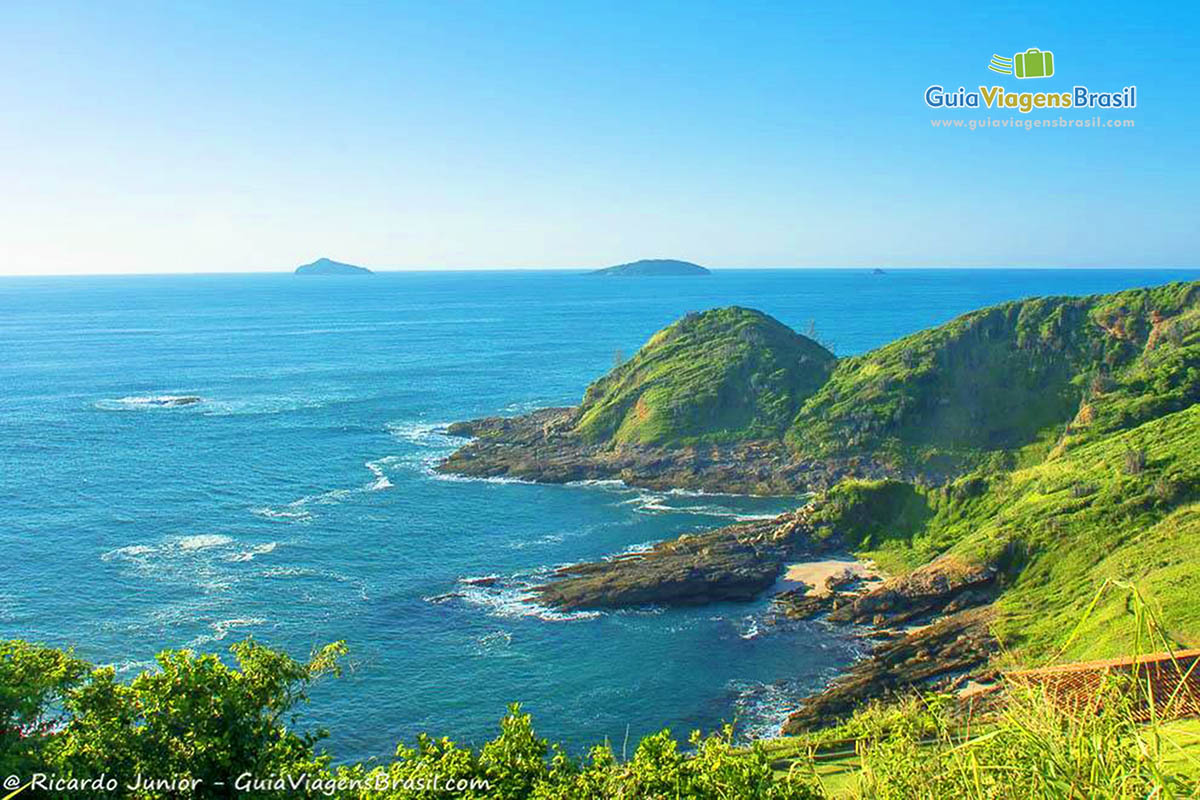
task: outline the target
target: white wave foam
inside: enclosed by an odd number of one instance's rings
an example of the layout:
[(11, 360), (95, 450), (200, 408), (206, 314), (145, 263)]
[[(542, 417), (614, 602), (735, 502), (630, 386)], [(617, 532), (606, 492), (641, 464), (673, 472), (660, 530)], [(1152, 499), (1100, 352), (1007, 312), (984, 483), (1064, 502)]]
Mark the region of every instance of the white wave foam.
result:
[(637, 555), (647, 553), (653, 550), (656, 543), (658, 543), (654, 541), (632, 544), (617, 552), (603, 556), (603, 560), (612, 560), (633, 555)]
[(484, 477), (464, 476), (438, 472), (435, 468), (439, 462), (463, 444), (464, 437), (447, 435), (446, 429), (450, 422), (431, 423), (412, 421), (388, 422), (384, 427), (395, 438), (418, 449), (402, 456), (391, 456), (394, 462), (418, 470), (425, 478), (449, 482), (481, 482), (495, 484), (522, 484), (537, 485), (536, 482), (507, 476)]
[(552, 533), (530, 540), (509, 542), (508, 546), (510, 549), (521, 550), (531, 547), (543, 546), (561, 543), (568, 537), (563, 533)]
[(630, 490), (630, 488), (622, 479), (585, 479), (565, 483), (566, 486), (605, 489), (624, 491)]
[(131, 545), (123, 547), (104, 553), (100, 557), (102, 561), (110, 561), (117, 558), (134, 558), (151, 554), (157, 551), (158, 548), (146, 545)]
[(733, 704), (738, 721), (739, 739), (750, 741), (778, 736), (781, 728), (787, 718), (799, 705), (798, 697), (804, 694), (802, 688), (788, 681), (769, 683), (733, 680), (726, 685), (735, 695)]
[[(484, 583), (478, 578), (461, 578), (452, 592), (424, 599), (436, 603), (458, 600), (485, 609), (489, 616), (504, 618), (532, 617), (546, 621), (562, 622), (594, 619), (602, 616), (600, 611), (560, 611), (536, 603), (536, 594), (532, 592), (533, 583), (516, 578), (497, 579), (493, 576), (485, 576)], [(536, 574), (545, 574), (545, 568), (540, 568)]]
[(734, 623), (738, 631), (740, 638), (748, 640), (758, 638), (763, 632), (759, 619), (753, 615), (748, 615)]
[(118, 675), (123, 675), (136, 672), (137, 673), (153, 670), (158, 666), (156, 661), (150, 660), (138, 660), (128, 659), (120, 662), (112, 662), (106, 665), (113, 668)]
[(423, 473), (428, 477), (435, 480), (450, 482), (475, 483), (484, 483), (500, 485), (517, 485), (540, 486), (544, 485), (535, 481), (507, 476), (499, 476), (481, 477), (460, 475), (438, 472), (433, 468), (440, 459), (440, 455), (422, 460)]
[(394, 487), (386, 472), (387, 467), (399, 461), (394, 455), (364, 462), (364, 467), (374, 476), (371, 481), (361, 486), (350, 488), (338, 488), (304, 496), (281, 507), (262, 506), (250, 508), (250, 512), (258, 516), (284, 522), (310, 522), (313, 516), (308, 506), (333, 505), (344, 501), (359, 493), (385, 490)]
[(216, 621), (210, 624), (211, 634), (202, 634), (194, 638), (188, 645), (195, 647), (205, 644), (224, 640), (230, 633), (236, 629), (256, 626), (266, 624), (266, 619), (252, 617), (250, 618), (235, 618)]
[[(715, 503), (685, 504), (674, 505), (668, 501), (670, 497), (715, 497), (719, 495), (697, 492), (684, 492), (673, 490), (669, 492), (640, 492), (630, 499), (623, 501), (620, 505), (633, 505), (635, 512), (645, 514), (684, 514), (729, 519), (740, 522), (773, 519), (783, 512), (765, 513), (748, 513)], [(735, 495), (725, 495), (731, 497)]]
[(339, 395), (283, 395), (271, 396), (265, 395), (223, 399), (217, 400), (193, 394), (162, 393), (101, 399), (92, 404), (94, 408), (104, 411), (139, 411), (160, 410), (180, 412), (191, 411), (209, 416), (250, 415), (269, 415), (321, 407), (350, 399)]
[(245, 562), (253, 560), (256, 556), (271, 553), (277, 548), (278, 543), (273, 541), (267, 543), (255, 546), (246, 550), (231, 554), (227, 556), (227, 560), (237, 562)]
[[(177, 569), (188, 563), (204, 566), (205, 576), (211, 579), (212, 556), (226, 561), (239, 562), (249, 561), (258, 556), (273, 552), (280, 544), (274, 541), (263, 543), (240, 549), (236, 548), (237, 543), (232, 537), (221, 534), (196, 534), (187, 536), (168, 537), (159, 545), (140, 544), (124, 546), (101, 554), (100, 559), (106, 562), (121, 560), (146, 569), (156, 566), (173, 566)], [(219, 580), (218, 587), (224, 587), (227, 583)]]
[(384, 427), (392, 436), (404, 442), (424, 448), (451, 449), (457, 447), (461, 442), (461, 437), (451, 437), (445, 431), (449, 423), (431, 423), (412, 421), (387, 422)]
[(480, 637), (478, 639), (479, 644), (486, 648), (498, 646), (506, 646), (511, 644), (513, 637), (510, 632), (503, 630), (497, 630)]
[(369, 491), (378, 491), (390, 488), (393, 486), (386, 473), (384, 467), (394, 461), (394, 457), (387, 457), (374, 461), (368, 461), (363, 465), (375, 476), (375, 480), (367, 487)]
[(181, 537), (176, 540), (176, 544), (180, 549), (191, 551), (205, 549), (227, 545), (232, 543), (233, 539), (229, 536), (218, 534), (199, 534)]
[(312, 519), (312, 513), (302, 508), (290, 508), (274, 509), (267, 507), (250, 508), (251, 513), (270, 519), (287, 521), (306, 522)]

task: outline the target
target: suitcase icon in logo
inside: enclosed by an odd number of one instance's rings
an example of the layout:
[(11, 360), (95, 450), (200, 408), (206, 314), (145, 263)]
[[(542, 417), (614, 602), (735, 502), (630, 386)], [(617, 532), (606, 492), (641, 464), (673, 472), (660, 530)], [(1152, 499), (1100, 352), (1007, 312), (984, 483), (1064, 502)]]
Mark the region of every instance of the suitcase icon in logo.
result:
[(1049, 77), (1054, 74), (1054, 64), (1052, 51), (1041, 51), (1036, 48), (1031, 48), (1023, 53), (1014, 54), (1014, 73), (1017, 78), (1040, 78)]

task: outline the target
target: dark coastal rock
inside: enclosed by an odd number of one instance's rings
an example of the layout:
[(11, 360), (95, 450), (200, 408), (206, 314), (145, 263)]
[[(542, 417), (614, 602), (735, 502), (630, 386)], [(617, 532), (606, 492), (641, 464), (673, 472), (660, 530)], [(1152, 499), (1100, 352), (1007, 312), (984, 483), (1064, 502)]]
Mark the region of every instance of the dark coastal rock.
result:
[[(965, 677), (987, 677), (989, 661), (999, 648), (988, 627), (994, 614), (990, 604), (997, 594), (999, 570), (992, 564), (970, 564), (943, 556), (909, 574), (890, 579), (877, 588), (851, 596), (835, 591), (825, 598), (780, 598), (781, 606), (789, 616), (814, 615), (827, 610), (830, 622), (845, 624), (870, 624), (874, 627), (863, 635), (880, 642), (867, 658), (853, 665), (822, 691), (804, 700), (784, 725), (782, 733), (791, 734), (833, 724), (861, 707), (862, 702), (910, 691), (939, 691), (964, 682)], [(914, 620), (932, 619), (930, 624), (910, 630), (896, 628)]]
[(830, 613), (830, 621), (858, 624), (902, 624), (938, 613), (950, 612), (991, 600), (999, 572), (996, 566), (989, 564), (970, 564), (954, 558), (942, 557), (908, 574), (886, 581), (880, 586), (855, 598)]
[(187, 406), (196, 404), (202, 402), (201, 396), (187, 395), (182, 396), (157, 397), (147, 400), (147, 404), (156, 406), (171, 407)]
[[(941, 558), (907, 575), (887, 580), (878, 587), (849, 573), (831, 576), (818, 592), (805, 585), (776, 595), (776, 607), (789, 618), (805, 619), (823, 615), (834, 624), (872, 627), (861, 635), (877, 643), (869, 656), (848, 668), (823, 691), (806, 699), (785, 725), (785, 734), (831, 724), (853, 712), (863, 701), (912, 690), (939, 690), (982, 675), (998, 646), (988, 628), (999, 572), (995, 566)], [(744, 523), (660, 543), (645, 553), (628, 554), (606, 561), (560, 568), (553, 581), (533, 590), (537, 602), (564, 609), (631, 607), (644, 604), (683, 605), (753, 598), (773, 586), (789, 561), (825, 556), (841, 549), (840, 539), (814, 527), (810, 520), (820, 504), (816, 502), (771, 520)], [(901, 627), (916, 620), (932, 620), (927, 626), (906, 630)]]
[(886, 467), (859, 459), (807, 461), (794, 459), (782, 442), (773, 440), (669, 447), (589, 443), (573, 431), (578, 412), (576, 408), (547, 408), (517, 418), (494, 417), (455, 423), (447, 427), (447, 434), (474, 438), (435, 467), (439, 472), (474, 477), (509, 477), (537, 482), (558, 483), (586, 480), (619, 479), (632, 486), (659, 489), (684, 489), (767, 495), (787, 495), (827, 488), (846, 476), (870, 478), (885, 476)]
[(988, 628), (994, 613), (989, 606), (958, 612), (912, 632), (904, 633), (877, 646), (869, 656), (852, 666), (822, 691), (804, 700), (799, 709), (791, 714), (781, 730), (785, 734), (796, 734), (833, 724), (849, 715), (868, 700), (888, 697), (910, 691), (937, 691), (963, 682), (964, 678), (991, 672), (986, 665), (999, 648)]
[(802, 620), (811, 618), (825, 614), (837, 609), (841, 599), (837, 593), (812, 594), (807, 587), (777, 594), (774, 599), (777, 606), (784, 615), (792, 619)]
[(559, 570), (557, 580), (534, 589), (537, 602), (564, 609), (631, 607), (641, 605), (693, 605), (726, 600), (750, 600), (771, 587), (779, 576), (787, 559), (793, 556), (798, 548), (808, 545), (807, 528), (797, 514), (791, 512), (774, 519), (737, 524), (701, 534), (687, 535), (657, 544), (648, 552), (630, 554), (607, 561), (574, 565)]

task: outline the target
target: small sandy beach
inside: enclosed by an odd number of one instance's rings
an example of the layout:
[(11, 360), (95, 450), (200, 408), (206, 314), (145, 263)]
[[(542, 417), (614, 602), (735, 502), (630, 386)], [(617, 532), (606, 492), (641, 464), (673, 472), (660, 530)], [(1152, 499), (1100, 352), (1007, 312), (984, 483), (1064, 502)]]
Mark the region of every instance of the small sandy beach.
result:
[(828, 594), (830, 590), (827, 584), (829, 579), (847, 576), (864, 581), (873, 581), (882, 580), (883, 576), (871, 561), (861, 561), (851, 558), (835, 558), (826, 560), (802, 562), (787, 565), (785, 574), (780, 580), (780, 590), (810, 586), (808, 594), (816, 596)]

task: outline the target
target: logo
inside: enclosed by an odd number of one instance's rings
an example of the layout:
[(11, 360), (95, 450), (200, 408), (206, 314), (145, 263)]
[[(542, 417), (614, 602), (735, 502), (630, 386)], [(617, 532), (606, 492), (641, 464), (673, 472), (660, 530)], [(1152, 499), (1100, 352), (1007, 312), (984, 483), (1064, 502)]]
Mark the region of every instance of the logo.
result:
[(1043, 78), (1054, 76), (1054, 62), (1053, 53), (1049, 51), (1042, 51), (1037, 48), (1030, 48), (1022, 53), (1017, 53), (1011, 58), (993, 54), (987, 69), (1000, 74), (1015, 75), (1018, 79)]
[[(1065, 109), (1132, 109), (1137, 107), (1137, 87), (1131, 84), (1116, 91), (1093, 91), (1088, 86), (1079, 84), (1055, 88), (1051, 85), (1040, 91), (1013, 91), (999, 85), (979, 85), (974, 92), (962, 84), (955, 90), (946, 88), (945, 84), (932, 84), (925, 91), (924, 97), (927, 107), (941, 109), (978, 109), (1011, 110), (1026, 114)], [(1056, 76), (1055, 58), (1052, 52), (1033, 47), (1009, 57), (993, 54), (987, 67), (991, 72), (1012, 76), (1018, 79), (1049, 78)]]

